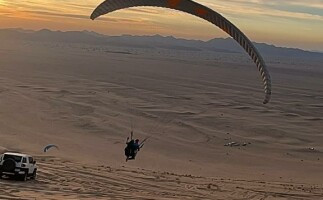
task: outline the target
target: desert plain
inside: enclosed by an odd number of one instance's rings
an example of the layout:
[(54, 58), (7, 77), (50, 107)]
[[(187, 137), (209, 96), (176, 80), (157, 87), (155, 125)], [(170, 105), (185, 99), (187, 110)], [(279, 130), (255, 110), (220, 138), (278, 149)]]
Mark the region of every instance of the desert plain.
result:
[[(35, 156), (39, 168), (37, 179), (25, 182), (4, 179), (0, 179), (0, 199), (279, 199), (323, 199), (323, 59), (264, 57), (272, 75), (273, 89), (271, 103), (262, 105), (264, 94), (259, 72), (246, 54), (222, 52), (206, 53), (172, 49), (154, 49), (100, 46), (96, 45), (6, 40), (0, 43), (0, 152), (13, 151), (27, 153)], [(125, 142), (132, 129), (136, 138), (142, 139), (149, 137), (135, 161), (125, 162), (124, 152)], [(55, 144), (60, 147), (44, 154), (43, 147), (48, 144)], [(234, 141), (241, 146), (224, 146)]]

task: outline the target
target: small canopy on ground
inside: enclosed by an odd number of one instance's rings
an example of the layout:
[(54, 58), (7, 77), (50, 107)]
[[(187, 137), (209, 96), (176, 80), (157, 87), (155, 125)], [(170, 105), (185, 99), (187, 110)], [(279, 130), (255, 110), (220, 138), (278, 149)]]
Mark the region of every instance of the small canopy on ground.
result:
[(53, 144), (48, 144), (48, 145), (44, 147), (43, 151), (46, 152), (50, 150), (48, 149), (54, 148), (59, 149), (58, 146), (57, 146)]

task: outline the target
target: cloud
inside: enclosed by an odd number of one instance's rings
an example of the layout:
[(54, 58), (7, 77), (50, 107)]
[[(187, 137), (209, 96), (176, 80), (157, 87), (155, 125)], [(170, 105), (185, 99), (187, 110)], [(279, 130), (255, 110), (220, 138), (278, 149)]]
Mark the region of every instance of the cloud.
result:
[[(214, 9), (220, 12), (230, 16), (239, 16), (241, 17), (246, 16), (255, 16), (253, 17), (262, 16), (267, 16), (279, 18), (285, 18), (297, 20), (308, 20), (323, 21), (323, 10), (314, 14), (310, 11), (316, 10), (321, 8), (315, 7), (316, 3), (323, 7), (323, 1), (313, 0), (308, 0), (305, 5), (302, 1), (276, 0), (251, 0), (247, 1), (243, 0), (217, 0), (216, 2), (208, 0), (203, 0), (202, 3), (209, 6)], [(302, 6), (297, 9), (292, 6), (295, 5)], [(290, 10), (289, 7), (295, 8)], [(313, 9), (307, 9), (311, 7)]]
[[(267, 16), (279, 18), (287, 18), (297, 20), (310, 20), (323, 21), (323, 0), (308, 0), (305, 2), (302, 0), (203, 0), (197, 1), (212, 8), (226, 15), (235, 17), (252, 16)], [(10, 7), (22, 12), (25, 11), (38, 13), (43, 12), (47, 14), (47, 12), (55, 13), (58, 15), (64, 15), (72, 17), (79, 15), (90, 15), (94, 8), (101, 2), (100, 0), (90, 1), (81, 0), (77, 1), (71, 0), (24, 0), (26, 1), (18, 0), (4, 0), (3, 3), (8, 7)], [(121, 11), (124, 13), (131, 13), (141, 15), (158, 15), (166, 13), (162, 9), (148, 8), (138, 8), (132, 8)], [(80, 16), (75, 18), (81, 18)]]
[[(71, 14), (65, 14), (55, 13), (43, 11), (33, 11), (30, 13), (35, 14), (42, 16), (46, 16), (61, 17), (68, 18), (83, 19), (90, 20), (89, 16), (85, 15)], [(144, 21), (140, 20), (132, 19), (128, 19), (112, 17), (104, 17), (106, 18), (102, 18), (96, 19), (102, 21), (112, 22), (133, 23), (141, 23)]]

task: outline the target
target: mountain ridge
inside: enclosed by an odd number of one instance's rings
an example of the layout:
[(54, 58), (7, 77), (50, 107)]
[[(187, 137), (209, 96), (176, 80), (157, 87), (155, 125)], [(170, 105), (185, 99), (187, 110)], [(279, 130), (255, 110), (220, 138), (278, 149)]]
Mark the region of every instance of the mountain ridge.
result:
[[(47, 29), (42, 29), (37, 31), (21, 29), (22, 28), (12, 28), (10, 29), (0, 29), (0, 39), (15, 40), (26, 40), (46, 42), (82, 43), (86, 44), (99, 45), (124, 46), (125, 47), (148, 48), (159, 48), (176, 50), (195, 51), (219, 51), (229, 53), (242, 53), (245, 51), (231, 38), (214, 38), (207, 41), (189, 39), (177, 38), (172, 36), (150, 35), (144, 35), (142, 36), (130, 35), (110, 36), (86, 30), (80, 31), (54, 31)], [(271, 44), (253, 42), (257, 49), (263, 54), (273, 56), (296, 57), (323, 57), (323, 53), (304, 50), (296, 48), (278, 47)]]

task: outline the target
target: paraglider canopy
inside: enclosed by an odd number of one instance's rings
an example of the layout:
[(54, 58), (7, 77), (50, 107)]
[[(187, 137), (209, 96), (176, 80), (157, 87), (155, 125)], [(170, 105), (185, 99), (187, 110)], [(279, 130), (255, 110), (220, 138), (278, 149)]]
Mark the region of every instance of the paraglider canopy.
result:
[(132, 7), (143, 6), (150, 6), (168, 8), (173, 9), (187, 13), (196, 16), (205, 20), (211, 23), (220, 28), (231, 36), (242, 47), (255, 63), (260, 74), (263, 82), (264, 90), (265, 94), (265, 98), (263, 102), (265, 104), (269, 102), (271, 95), (271, 78), (269, 72), (265, 63), (262, 57), (256, 48), (246, 35), (227, 19), (220, 14), (213, 10), (209, 8), (191, 0), (106, 0), (98, 6), (92, 13), (90, 18), (93, 20), (102, 15), (118, 10)]
[(55, 148), (59, 150), (58, 146), (54, 145), (55, 144), (50, 144), (46, 146), (45, 146), (43, 150), (45, 152), (46, 152), (50, 150), (48, 149)]

